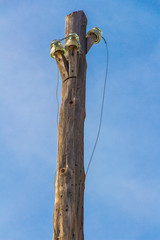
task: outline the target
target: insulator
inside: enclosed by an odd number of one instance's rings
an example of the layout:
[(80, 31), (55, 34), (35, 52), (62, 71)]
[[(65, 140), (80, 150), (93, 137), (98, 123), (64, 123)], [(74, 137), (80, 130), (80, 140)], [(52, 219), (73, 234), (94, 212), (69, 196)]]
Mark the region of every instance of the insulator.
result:
[(99, 43), (101, 39), (102, 33), (101, 29), (97, 27), (92, 28), (89, 32), (88, 30), (87, 37), (88, 37), (92, 35), (95, 35), (96, 37), (94, 44), (95, 44)]
[(61, 42), (57, 40), (53, 40), (50, 45), (50, 54), (52, 58), (56, 58), (56, 57), (55, 53), (59, 51), (60, 52), (63, 54), (65, 53), (65, 48), (64, 48), (62, 43)]
[(79, 51), (81, 47), (79, 39), (79, 36), (75, 33), (70, 33), (67, 38), (66, 41), (65, 45), (65, 49), (67, 50), (71, 47), (73, 47), (77, 48), (78, 52)]

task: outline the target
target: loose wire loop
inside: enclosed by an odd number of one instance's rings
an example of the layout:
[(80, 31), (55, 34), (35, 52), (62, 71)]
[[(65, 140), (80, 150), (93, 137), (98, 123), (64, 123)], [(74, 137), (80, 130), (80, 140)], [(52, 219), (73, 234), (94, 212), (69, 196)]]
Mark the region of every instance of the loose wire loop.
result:
[(90, 165), (92, 161), (95, 150), (98, 142), (101, 129), (102, 123), (103, 112), (104, 104), (105, 95), (106, 89), (106, 85), (108, 73), (108, 62), (109, 56), (108, 51), (108, 47), (106, 39), (102, 36), (102, 38), (106, 46), (107, 55), (106, 70), (104, 84), (102, 99), (101, 109), (100, 118), (99, 126), (96, 139), (92, 152), (87, 168), (85, 176), (85, 180), (88, 173), (88, 171), (90, 167)]

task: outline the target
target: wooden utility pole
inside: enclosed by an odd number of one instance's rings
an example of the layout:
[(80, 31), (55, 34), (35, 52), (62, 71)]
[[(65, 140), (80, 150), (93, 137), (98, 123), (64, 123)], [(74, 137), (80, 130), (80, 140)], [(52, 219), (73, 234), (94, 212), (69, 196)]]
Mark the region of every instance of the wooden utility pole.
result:
[(85, 108), (85, 97), (86, 75), (86, 70), (87, 66), (86, 61), (86, 54), (95, 41), (96, 37), (96, 34), (90, 34), (86, 39), (86, 31), (87, 19), (83, 11), (78, 11), (70, 14), (66, 17), (65, 28), (65, 41), (67, 46), (67, 36), (72, 33), (78, 34), (81, 47), (79, 50), (72, 41), (75, 42), (75, 38), (71, 36), (71, 41), (67, 48), (67, 51), (64, 56), (63, 50), (55, 50), (54, 54), (62, 79), (62, 94), (61, 105), (58, 129), (58, 143), (57, 166), (57, 171), (55, 191), (54, 227), (53, 234), (53, 240), (84, 240), (83, 225), (83, 216), (84, 194), (85, 175), (84, 166), (84, 130)]

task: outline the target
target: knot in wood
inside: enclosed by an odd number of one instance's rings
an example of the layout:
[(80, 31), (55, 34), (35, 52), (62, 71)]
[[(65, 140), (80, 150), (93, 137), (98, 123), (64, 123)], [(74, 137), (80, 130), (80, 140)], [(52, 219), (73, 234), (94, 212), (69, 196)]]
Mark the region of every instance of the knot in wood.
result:
[(60, 175), (62, 175), (66, 174), (67, 170), (67, 168), (61, 168), (60, 171)]

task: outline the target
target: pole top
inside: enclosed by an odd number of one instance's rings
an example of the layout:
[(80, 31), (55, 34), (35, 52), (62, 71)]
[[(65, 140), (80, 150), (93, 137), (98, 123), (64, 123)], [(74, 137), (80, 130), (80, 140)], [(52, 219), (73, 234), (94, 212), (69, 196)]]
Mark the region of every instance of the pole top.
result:
[(101, 39), (102, 33), (101, 29), (97, 27), (92, 28), (87, 34), (87, 37), (94, 35), (95, 35), (96, 39), (95, 38), (94, 44), (95, 44), (99, 43)]
[(75, 11), (67, 15), (66, 17), (71, 17), (76, 15), (80, 15), (78, 16), (82, 15), (82, 18), (83, 16), (86, 20), (87, 22), (87, 18), (83, 10), (77, 10), (79, 11)]
[(82, 10), (78, 11), (73, 12), (66, 16), (65, 27), (65, 37), (67, 37), (70, 33), (74, 33), (78, 34), (81, 46), (81, 54), (82, 52), (85, 53), (86, 51), (86, 34), (87, 18), (85, 14)]

